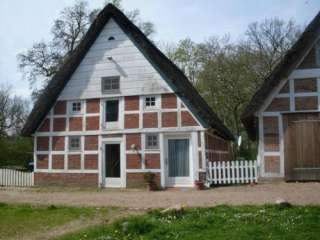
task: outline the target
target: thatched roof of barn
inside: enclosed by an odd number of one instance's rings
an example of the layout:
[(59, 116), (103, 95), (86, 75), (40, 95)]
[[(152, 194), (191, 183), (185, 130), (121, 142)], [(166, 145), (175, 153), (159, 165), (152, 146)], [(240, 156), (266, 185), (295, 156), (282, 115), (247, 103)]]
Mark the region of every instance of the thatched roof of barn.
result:
[(254, 95), (243, 113), (241, 118), (250, 138), (253, 140), (255, 140), (257, 136), (258, 126), (258, 121), (255, 114), (261, 107), (266, 99), (269, 95), (278, 85), (282, 79), (288, 78), (290, 74), (297, 66), (298, 62), (302, 59), (304, 55), (310, 48), (320, 33), (320, 11), (316, 16), (310, 23), (299, 38), (286, 54), (270, 75), (265, 79), (262, 85), (259, 89)]

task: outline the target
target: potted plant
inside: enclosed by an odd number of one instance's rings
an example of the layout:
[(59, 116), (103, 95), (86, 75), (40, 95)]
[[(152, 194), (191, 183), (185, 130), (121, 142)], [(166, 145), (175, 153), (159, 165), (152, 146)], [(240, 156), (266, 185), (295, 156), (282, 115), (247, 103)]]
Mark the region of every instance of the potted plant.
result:
[(155, 181), (155, 176), (156, 176), (155, 174), (151, 172), (148, 172), (144, 174), (144, 179), (147, 185), (149, 191), (152, 191), (157, 190), (157, 185)]
[(202, 180), (198, 180), (196, 181), (195, 182), (195, 183), (197, 190), (204, 190), (204, 182)]

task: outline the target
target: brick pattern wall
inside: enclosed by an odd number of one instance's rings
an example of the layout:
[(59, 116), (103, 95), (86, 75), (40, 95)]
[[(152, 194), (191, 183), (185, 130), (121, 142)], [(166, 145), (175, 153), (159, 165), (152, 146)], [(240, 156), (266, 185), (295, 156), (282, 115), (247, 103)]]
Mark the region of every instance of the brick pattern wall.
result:
[(290, 99), (288, 98), (274, 98), (269, 106), (266, 110), (266, 112), (272, 112), (285, 111), (289, 111), (290, 107)]
[(143, 116), (143, 128), (157, 128), (158, 126), (158, 113), (154, 112), (150, 113), (144, 113)]
[(49, 149), (49, 137), (37, 137), (37, 150), (40, 151), (48, 151)]
[(86, 101), (86, 112), (89, 113), (99, 113), (100, 111), (100, 99), (90, 99)]
[(228, 161), (232, 160), (232, 155), (230, 143), (221, 138), (217, 136), (206, 133), (205, 134), (205, 140), (206, 158), (210, 161)]
[(84, 157), (84, 168), (87, 169), (98, 169), (98, 155), (96, 154), (85, 154)]
[(82, 117), (70, 117), (69, 120), (69, 131), (82, 131)]
[(139, 128), (139, 114), (125, 114), (124, 121), (125, 121), (124, 124), (125, 129), (138, 128)]
[(37, 157), (37, 168), (40, 169), (48, 169), (48, 155), (44, 154), (38, 154)]
[(264, 151), (279, 151), (279, 130), (278, 117), (264, 117), (263, 119), (263, 123), (264, 143)]
[(57, 101), (54, 107), (54, 110), (53, 111), (55, 115), (62, 115), (66, 114), (66, 101)]
[(94, 136), (95, 135), (91, 136), (85, 136), (85, 150), (98, 150), (98, 136)]
[(59, 155), (53, 154), (52, 157), (52, 169), (64, 169), (64, 155)]
[(66, 131), (66, 118), (62, 117), (63, 118), (54, 118), (53, 121), (53, 131), (56, 132)]
[(52, 150), (55, 151), (63, 151), (65, 147), (65, 137), (63, 136), (53, 136), (52, 139)]
[(175, 94), (162, 94), (161, 99), (161, 105), (163, 109), (172, 108), (177, 108), (177, 96), (176, 98)]
[(160, 169), (160, 153), (145, 153), (145, 167), (148, 169)]
[(68, 169), (80, 169), (81, 167), (81, 155), (79, 154), (69, 154), (68, 157)]
[(177, 127), (177, 112), (163, 112), (162, 115), (162, 126), (165, 127)]
[(198, 126), (198, 124), (191, 114), (187, 111), (182, 111), (181, 114), (181, 122), (182, 126)]
[(88, 131), (95, 130), (99, 130), (99, 116), (88, 116), (90, 117), (86, 117), (86, 130)]
[(34, 175), (34, 182), (36, 186), (71, 186), (90, 187), (98, 187), (98, 174), (94, 173), (49, 173), (35, 172)]
[(50, 131), (50, 119), (48, 118), (46, 118), (42, 123), (39, 128), (38, 131), (41, 132), (46, 132)]
[[(127, 188), (145, 188), (146, 186), (146, 184), (144, 178), (144, 173), (128, 173), (126, 174)], [(160, 186), (160, 175), (159, 173), (155, 173), (156, 177), (155, 176), (155, 181), (158, 186)]]
[(125, 99), (125, 110), (128, 111), (139, 110), (139, 96), (126, 96)]

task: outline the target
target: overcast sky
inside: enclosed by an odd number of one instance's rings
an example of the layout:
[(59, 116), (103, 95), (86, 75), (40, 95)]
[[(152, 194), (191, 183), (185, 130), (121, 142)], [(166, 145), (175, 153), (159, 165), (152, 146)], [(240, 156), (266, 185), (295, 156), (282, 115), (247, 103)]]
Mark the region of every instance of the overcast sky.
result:
[[(156, 41), (163, 41), (176, 42), (184, 38), (188, 37), (195, 41), (199, 42), (204, 40), (213, 35), (221, 36), (227, 33), (234, 39), (238, 39), (246, 29), (249, 23), (256, 21), (260, 21), (266, 18), (279, 17), (285, 20), (294, 19), (298, 24), (305, 25), (315, 16), (320, 9), (320, 0), (314, 0), (196, 0), (123, 0), (123, 5), (126, 10), (139, 9), (144, 20), (148, 20), (154, 22), (156, 29), (156, 34), (152, 37)], [(23, 79), (22, 75), (17, 66), (17, 54), (31, 47), (33, 43), (50, 38), (50, 30), (53, 22), (58, 16), (60, 11), (65, 7), (73, 4), (75, 0), (0, 0), (0, 83), (12, 85), (15, 94), (29, 98), (30, 94), (29, 86), (27, 81)], [(89, 3), (90, 8), (94, 8), (101, 7), (105, 1), (103, 0), (90, 0)]]

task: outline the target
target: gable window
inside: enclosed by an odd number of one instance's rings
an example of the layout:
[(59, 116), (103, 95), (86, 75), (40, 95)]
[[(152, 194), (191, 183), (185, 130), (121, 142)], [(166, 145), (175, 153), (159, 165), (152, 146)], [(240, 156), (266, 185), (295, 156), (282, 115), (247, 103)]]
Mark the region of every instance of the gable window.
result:
[(101, 82), (102, 93), (119, 93), (120, 91), (120, 77), (118, 76), (114, 76), (110, 77), (102, 77)]
[(81, 140), (80, 136), (70, 136), (69, 139), (69, 150), (73, 151), (80, 150), (81, 148)]
[(75, 102), (71, 102), (71, 107), (70, 105), (71, 109), (71, 113), (81, 113), (82, 109), (82, 105), (81, 101), (73, 101)]
[(144, 104), (145, 108), (155, 108), (156, 106), (156, 96), (146, 96), (144, 99)]
[(146, 149), (159, 149), (159, 147), (158, 134), (147, 134), (145, 140), (146, 141), (145, 144)]

